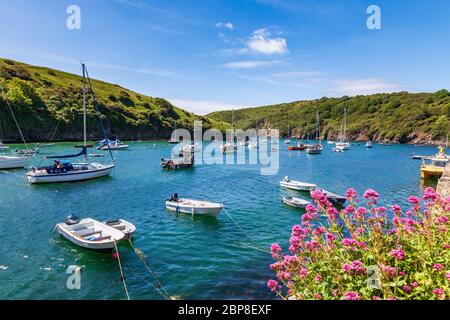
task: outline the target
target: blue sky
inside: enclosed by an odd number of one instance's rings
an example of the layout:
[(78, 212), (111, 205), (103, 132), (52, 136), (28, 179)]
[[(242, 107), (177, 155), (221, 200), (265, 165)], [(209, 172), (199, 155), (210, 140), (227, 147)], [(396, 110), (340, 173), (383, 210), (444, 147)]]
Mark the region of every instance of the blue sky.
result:
[[(331, 96), (336, 96), (398, 91), (427, 92), (450, 87), (450, 20), (450, 0), (374, 0), (370, 1), (358, 0), (221, 0), (82, 0), (12, 1), (0, 0), (0, 56), (75, 73), (80, 73), (79, 60), (86, 63), (92, 77), (115, 83), (147, 95), (163, 97), (188, 110), (202, 114), (217, 110), (262, 105)], [(373, 3), (381, 8), (382, 30), (370, 30), (366, 27), (367, 7)], [(81, 8), (81, 30), (66, 29), (66, 8), (73, 3)]]

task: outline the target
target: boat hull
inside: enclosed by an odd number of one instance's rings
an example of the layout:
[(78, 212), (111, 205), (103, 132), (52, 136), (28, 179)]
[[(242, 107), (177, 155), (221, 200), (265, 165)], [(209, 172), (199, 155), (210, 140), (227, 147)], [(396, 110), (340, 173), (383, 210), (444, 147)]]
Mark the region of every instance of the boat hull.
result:
[(224, 206), (208, 207), (198, 207), (170, 201), (166, 201), (166, 209), (173, 212), (180, 213), (184, 213), (193, 215), (216, 216), (222, 211), (223, 207)]
[(300, 191), (305, 191), (309, 192), (316, 189), (318, 187), (314, 185), (304, 184), (305, 185), (290, 183), (291, 182), (280, 181), (280, 186), (284, 188), (289, 189)]
[(41, 175), (31, 172), (27, 174), (27, 178), (30, 183), (35, 184), (55, 183), (68, 182), (82, 181), (94, 179), (107, 176), (111, 174), (115, 166), (116, 165), (109, 165), (102, 169), (94, 170), (80, 170), (80, 172), (70, 171), (66, 173)]
[(297, 200), (296, 198), (284, 197), (282, 200), (283, 203), (288, 206), (296, 208), (304, 209), (310, 202), (299, 199)]
[(28, 162), (28, 158), (22, 157), (14, 157), (4, 156), (0, 156), (0, 169), (14, 169), (23, 168), (26, 166)]

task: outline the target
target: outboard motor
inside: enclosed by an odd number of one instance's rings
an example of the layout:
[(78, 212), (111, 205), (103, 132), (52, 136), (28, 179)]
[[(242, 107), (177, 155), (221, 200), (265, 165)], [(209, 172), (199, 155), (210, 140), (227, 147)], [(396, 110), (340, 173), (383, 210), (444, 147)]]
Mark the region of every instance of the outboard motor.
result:
[(79, 223), (81, 219), (76, 216), (72, 214), (73, 215), (68, 216), (66, 219), (65, 223), (68, 225), (74, 225)]

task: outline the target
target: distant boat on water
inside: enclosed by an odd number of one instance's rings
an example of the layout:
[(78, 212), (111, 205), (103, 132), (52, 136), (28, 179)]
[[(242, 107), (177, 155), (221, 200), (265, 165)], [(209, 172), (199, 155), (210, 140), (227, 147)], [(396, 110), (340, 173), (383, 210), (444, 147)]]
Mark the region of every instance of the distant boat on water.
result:
[(349, 150), (351, 145), (350, 142), (347, 141), (347, 108), (344, 108), (344, 116), (343, 120), (341, 124), (341, 128), (339, 138), (339, 142), (336, 142), (336, 149), (339, 150), (344, 151)]

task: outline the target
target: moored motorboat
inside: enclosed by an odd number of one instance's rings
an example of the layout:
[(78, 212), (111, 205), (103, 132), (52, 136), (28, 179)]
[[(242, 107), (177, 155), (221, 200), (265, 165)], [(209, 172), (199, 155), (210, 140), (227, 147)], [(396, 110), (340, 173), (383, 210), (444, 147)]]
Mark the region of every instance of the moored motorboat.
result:
[(365, 147), (365, 148), (369, 149), (373, 148), (372, 142), (370, 140), (366, 142)]
[(56, 228), (61, 235), (73, 243), (81, 247), (92, 250), (101, 251), (110, 251), (115, 248), (116, 244), (115, 243), (123, 239), (126, 235), (121, 231), (91, 218), (79, 219), (75, 217), (69, 217), (65, 223), (60, 223), (56, 225)]
[(280, 182), (280, 186), (284, 188), (300, 191), (311, 191), (316, 189), (317, 185), (309, 183), (299, 181), (291, 180), (287, 176), (282, 180)]
[(221, 212), (223, 208), (223, 204), (206, 201), (190, 199), (182, 198), (178, 198), (178, 194), (174, 194), (171, 198), (166, 200), (165, 205), (167, 210), (179, 213), (185, 213), (195, 215), (201, 215), (216, 216)]
[(9, 149), (9, 146), (4, 145), (1, 141), (0, 144), (0, 150), (4, 150)]
[(119, 219), (115, 220), (111, 220), (104, 222), (103, 223), (118, 230), (119, 230), (125, 234), (125, 238), (129, 239), (133, 235), (136, 230), (136, 229), (135, 225), (123, 219)]
[(291, 151), (301, 151), (305, 150), (305, 145), (303, 143), (299, 142), (296, 146), (288, 146), (288, 150)]
[(309, 154), (321, 154), (322, 150), (322, 149), (321, 145), (313, 145), (306, 147), (306, 153)]
[(308, 204), (312, 204), (309, 201), (302, 199), (294, 197), (283, 197), (282, 200), (283, 203), (289, 206), (297, 208), (305, 208)]
[(324, 189), (319, 189), (327, 198), (331, 203), (339, 205), (343, 205), (346, 201), (346, 197), (337, 194)]
[(96, 148), (98, 149), (96, 150), (109, 150), (107, 149), (116, 150), (121, 150), (126, 149), (130, 146), (128, 145), (123, 143), (118, 139), (117, 139), (113, 141), (107, 140), (105, 140), (107, 139), (100, 141), (100, 146)]

